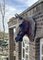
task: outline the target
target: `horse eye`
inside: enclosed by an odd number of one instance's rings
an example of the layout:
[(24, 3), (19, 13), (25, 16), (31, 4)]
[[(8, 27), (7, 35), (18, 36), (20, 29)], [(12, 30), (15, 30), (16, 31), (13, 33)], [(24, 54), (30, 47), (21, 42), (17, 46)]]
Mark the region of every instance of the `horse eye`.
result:
[(23, 25), (21, 24), (18, 26), (21, 27)]

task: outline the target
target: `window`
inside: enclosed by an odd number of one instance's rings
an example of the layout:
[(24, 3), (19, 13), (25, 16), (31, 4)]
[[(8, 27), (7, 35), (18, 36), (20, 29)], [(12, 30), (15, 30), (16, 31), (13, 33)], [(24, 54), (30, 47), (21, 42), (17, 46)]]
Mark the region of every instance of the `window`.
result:
[(43, 60), (43, 38), (41, 39), (40, 40), (40, 60)]
[(42, 55), (43, 53), (43, 44), (42, 46)]
[(25, 52), (24, 48), (23, 51), (23, 57), (24, 59)]
[(22, 48), (22, 53), (21, 60), (29, 60), (29, 39), (26, 35), (23, 37)]
[(30, 47), (26, 46), (26, 52), (28, 53), (29, 48)]
[(16, 60), (16, 56), (14, 56), (14, 60)]
[(8, 60), (8, 58), (6, 59)]
[(26, 55), (26, 60), (28, 60), (28, 55)]
[(14, 36), (16, 32), (16, 28), (14, 28)]

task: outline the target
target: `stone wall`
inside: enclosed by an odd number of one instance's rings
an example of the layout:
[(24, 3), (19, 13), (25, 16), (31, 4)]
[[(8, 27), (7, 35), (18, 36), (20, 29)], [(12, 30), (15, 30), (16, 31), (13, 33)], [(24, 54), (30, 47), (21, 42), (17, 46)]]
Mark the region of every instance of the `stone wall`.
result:
[(35, 42), (31, 42), (30, 40), (29, 45), (29, 60), (35, 60)]

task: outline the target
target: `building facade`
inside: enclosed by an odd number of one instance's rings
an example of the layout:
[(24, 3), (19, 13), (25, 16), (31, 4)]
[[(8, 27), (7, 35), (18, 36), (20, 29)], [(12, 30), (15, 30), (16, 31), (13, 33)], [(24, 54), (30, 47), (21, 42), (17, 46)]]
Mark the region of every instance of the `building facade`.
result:
[[(36, 28), (34, 41), (33, 42), (29, 40), (29, 60), (43, 60), (43, 1), (41, 0), (38, 1), (26, 10), (21, 13), (20, 16), (24, 17), (26, 20), (28, 15), (28, 17), (32, 17), (34, 20), (36, 24)], [(13, 18), (15, 17), (11, 18), (9, 22), (8, 21), (9, 33), (9, 60), (14, 60), (14, 57), (13, 52), (15, 47), (14, 46), (14, 41), (16, 41), (12, 38), (14, 38), (14, 32), (13, 31), (16, 26), (16, 29), (21, 22), (19, 19), (20, 18)], [(21, 60), (22, 53), (20, 52), (24, 52), (20, 49), (22, 48), (25, 49), (25, 47), (22, 47), (22, 43), (20, 42), (18, 42), (18, 44), (16, 48), (18, 53), (18, 60)], [(27, 59), (24, 59), (22, 56), (22, 60), (25, 60)], [(16, 51), (15, 50), (15, 52), (16, 52)], [(15, 53), (14, 52), (14, 54), (15, 54)]]

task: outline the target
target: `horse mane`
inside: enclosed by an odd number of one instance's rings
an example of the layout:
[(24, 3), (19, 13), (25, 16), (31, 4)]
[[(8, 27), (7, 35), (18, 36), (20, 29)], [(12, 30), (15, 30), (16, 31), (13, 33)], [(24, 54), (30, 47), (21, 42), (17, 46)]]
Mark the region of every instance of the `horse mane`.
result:
[[(23, 29), (21, 30), (22, 31), (22, 33), (20, 31), (18, 32), (17, 37), (16, 39), (20, 40), (20, 38), (22, 36), (21, 40), (23, 38), (24, 35), (27, 35), (30, 38), (31, 42), (34, 38), (35, 35), (34, 33), (35, 32), (35, 22), (32, 17), (28, 17), (28, 18), (23, 20), (22, 23), (19, 26), (18, 28), (20, 27), (20, 29)], [(19, 36), (19, 39), (18, 39)], [(21, 34), (21, 35), (20, 34)], [(22, 40), (21, 41), (22, 41)]]

